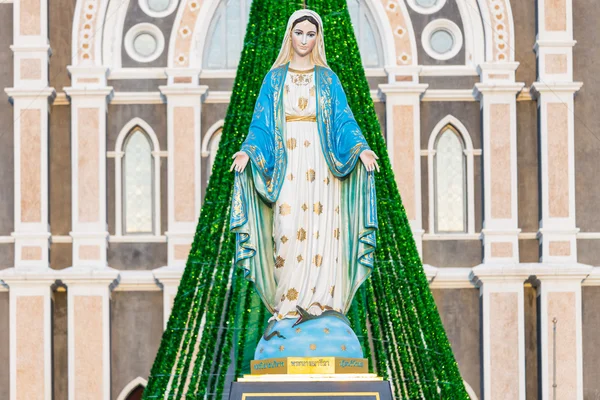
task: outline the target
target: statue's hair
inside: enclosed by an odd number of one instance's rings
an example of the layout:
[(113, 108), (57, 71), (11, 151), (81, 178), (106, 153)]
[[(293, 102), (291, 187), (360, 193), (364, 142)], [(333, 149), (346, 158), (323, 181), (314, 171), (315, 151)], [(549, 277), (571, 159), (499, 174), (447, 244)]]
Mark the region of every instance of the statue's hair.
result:
[(293, 51), (291, 36), (293, 28), (297, 23), (307, 20), (314, 24), (317, 28), (317, 41), (310, 55), (311, 60), (314, 64), (329, 68), (326, 59), (324, 41), (324, 33), (322, 21), (319, 15), (311, 9), (300, 9), (293, 13), (288, 20), (286, 31), (279, 54), (271, 68), (272, 69), (276, 68), (289, 62), (293, 55)]
[(304, 21), (308, 21), (314, 25), (315, 25), (317, 29), (317, 33), (319, 33), (319, 24), (316, 19), (309, 15), (305, 15), (295, 20), (292, 25), (291, 29), (293, 30), (294, 27), (299, 23)]

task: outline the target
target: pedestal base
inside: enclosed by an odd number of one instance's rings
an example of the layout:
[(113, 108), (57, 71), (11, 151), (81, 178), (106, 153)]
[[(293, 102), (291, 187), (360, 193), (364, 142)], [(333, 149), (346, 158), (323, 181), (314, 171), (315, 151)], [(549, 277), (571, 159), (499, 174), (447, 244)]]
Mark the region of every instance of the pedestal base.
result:
[(229, 400), (304, 400), (308, 398), (346, 400), (393, 400), (389, 382), (384, 381), (372, 374), (338, 374), (336, 375), (278, 375), (246, 376), (237, 382), (232, 383)]

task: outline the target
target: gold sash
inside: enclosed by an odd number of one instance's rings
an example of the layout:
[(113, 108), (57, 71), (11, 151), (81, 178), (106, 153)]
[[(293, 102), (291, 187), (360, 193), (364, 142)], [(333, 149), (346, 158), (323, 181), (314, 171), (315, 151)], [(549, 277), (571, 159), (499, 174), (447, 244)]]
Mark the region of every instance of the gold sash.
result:
[(304, 116), (296, 115), (286, 115), (286, 122), (305, 121), (316, 122), (316, 115), (308, 115)]

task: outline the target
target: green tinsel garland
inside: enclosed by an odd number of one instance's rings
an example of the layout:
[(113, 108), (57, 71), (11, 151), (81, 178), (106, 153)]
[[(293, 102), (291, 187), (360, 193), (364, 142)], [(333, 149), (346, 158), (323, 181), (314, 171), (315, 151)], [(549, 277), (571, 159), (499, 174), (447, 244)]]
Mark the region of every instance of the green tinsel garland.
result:
[[(245, 40), (220, 143), (192, 247), (167, 326), (144, 393), (143, 399), (220, 398), (227, 383), (249, 371), (249, 365), (269, 315), (254, 291), (244, 279), (241, 271), (232, 269), (235, 239), (229, 232), (229, 214), (234, 176), (229, 171), (232, 154), (238, 151), (248, 131), (255, 102), (263, 79), (277, 55), (289, 16), (304, 4), (301, 0), (289, 1), (253, 0)], [(379, 229), (374, 273), (358, 292), (348, 316), (358, 336), (366, 358), (375, 362), (369, 368), (391, 382), (396, 399), (469, 399), (427, 281), (393, 175), (387, 149), (373, 105), (345, 0), (306, 0), (306, 7), (317, 11), (324, 21), (325, 41), (329, 65), (340, 77), (354, 115), (371, 147), (380, 157), (381, 172), (375, 174), (378, 199)]]

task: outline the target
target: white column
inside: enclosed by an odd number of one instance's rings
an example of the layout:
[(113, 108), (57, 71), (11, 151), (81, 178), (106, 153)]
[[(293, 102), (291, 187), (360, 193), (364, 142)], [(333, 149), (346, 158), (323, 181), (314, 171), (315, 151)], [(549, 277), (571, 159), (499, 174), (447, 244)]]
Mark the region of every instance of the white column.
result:
[(580, 265), (571, 265), (563, 268), (557, 267), (549, 271), (542, 271), (536, 273), (539, 310), (539, 348), (541, 363), (541, 391), (538, 395), (541, 400), (563, 399), (568, 400), (583, 400), (583, 368), (582, 345), (582, 311), (581, 288), (582, 280), (592, 272), (593, 267)]
[(162, 285), (163, 293), (163, 311), (164, 329), (166, 329), (180, 281), (184, 270), (184, 266), (166, 266), (153, 270), (154, 278)]
[(484, 195), (484, 218), (482, 231), (484, 251), (483, 263), (504, 265), (519, 263), (518, 235), (520, 231), (518, 227), (517, 135), (516, 96), (525, 84), (514, 82), (514, 73), (519, 63), (500, 63), (498, 64), (484, 64), (480, 66), (482, 82), (475, 85), (475, 91), (479, 98), (482, 112)]
[(533, 96), (537, 95), (540, 129), (541, 195), (541, 216), (539, 234), (541, 249), (541, 261), (555, 263), (572, 263), (577, 261), (577, 246), (576, 235), (579, 230), (576, 226), (575, 211), (574, 116), (574, 94), (581, 88), (582, 83), (573, 81), (573, 47), (575, 43), (572, 32), (572, 0), (566, 0), (558, 3), (538, 2), (538, 29), (535, 49), (538, 62), (538, 79), (532, 86)]
[[(397, 68), (390, 72), (390, 83), (378, 85), (380, 92), (385, 96), (386, 108), (386, 143), (395, 178), (419, 253), (422, 256), (422, 240), (424, 232), (422, 221), (421, 170), (421, 147), (420, 108), (421, 96), (429, 85), (417, 83), (414, 68), (407, 71), (402, 68)], [(396, 81), (396, 73), (403, 79), (411, 78), (411, 81)], [(407, 75), (402, 75), (403, 70)]]
[(37, 2), (14, 0), (13, 5), (13, 46), (14, 78), (13, 87), (5, 90), (14, 106), (14, 232), (15, 254), (14, 267), (0, 272), (0, 277), (9, 287), (9, 350), (10, 400), (25, 399), (52, 399), (52, 388), (51, 284), (55, 281), (49, 268), (49, 243), (50, 233), (48, 211), (48, 101), (55, 93), (53, 88), (48, 87), (48, 64), (51, 51), (48, 42), (48, 1), (42, 0)]
[[(9, 346), (10, 400), (25, 399), (52, 399), (52, 352), (51, 307), (51, 286), (56, 280), (51, 272), (24, 272), (17, 269), (1, 270), (0, 277), (9, 287)], [(33, 280), (31, 274), (36, 274)]]
[(15, 241), (15, 268), (49, 268), (49, 242), (50, 234), (48, 214), (48, 118), (49, 109), (48, 99), (53, 97), (55, 93), (53, 88), (48, 87), (48, 66), (51, 50), (48, 44), (47, 1), (36, 2), (15, 0), (13, 8), (13, 36), (14, 86), (5, 90), (14, 105), (14, 212), (15, 230), (12, 235)]
[(103, 67), (80, 67), (69, 67), (73, 83), (73, 87), (66, 87), (65, 91), (71, 100), (72, 215), (72, 230), (70, 234), (73, 239), (73, 267), (107, 267), (107, 247), (108, 239), (106, 201), (106, 124), (107, 100), (112, 93), (112, 87), (106, 86), (107, 69)]
[(498, 268), (497, 266), (483, 264), (473, 268), (471, 279), (474, 284), (479, 287), (482, 307), (483, 376), (482, 399), (506, 399), (525, 400), (526, 396), (524, 316), (524, 282), (530, 274), (519, 270), (519, 267)]
[(189, 69), (168, 69), (168, 85), (159, 87), (162, 94), (167, 98), (168, 122), (168, 223), (168, 229), (166, 233), (168, 244), (168, 266), (184, 266), (188, 256), (200, 213), (201, 201), (201, 108), (203, 97), (207, 93), (208, 86), (198, 85), (199, 70)]
[(111, 396), (110, 385), (110, 292), (118, 276), (118, 271), (108, 268), (94, 268), (72, 267), (61, 271), (62, 280), (68, 287), (68, 400), (87, 399), (110, 400)]

